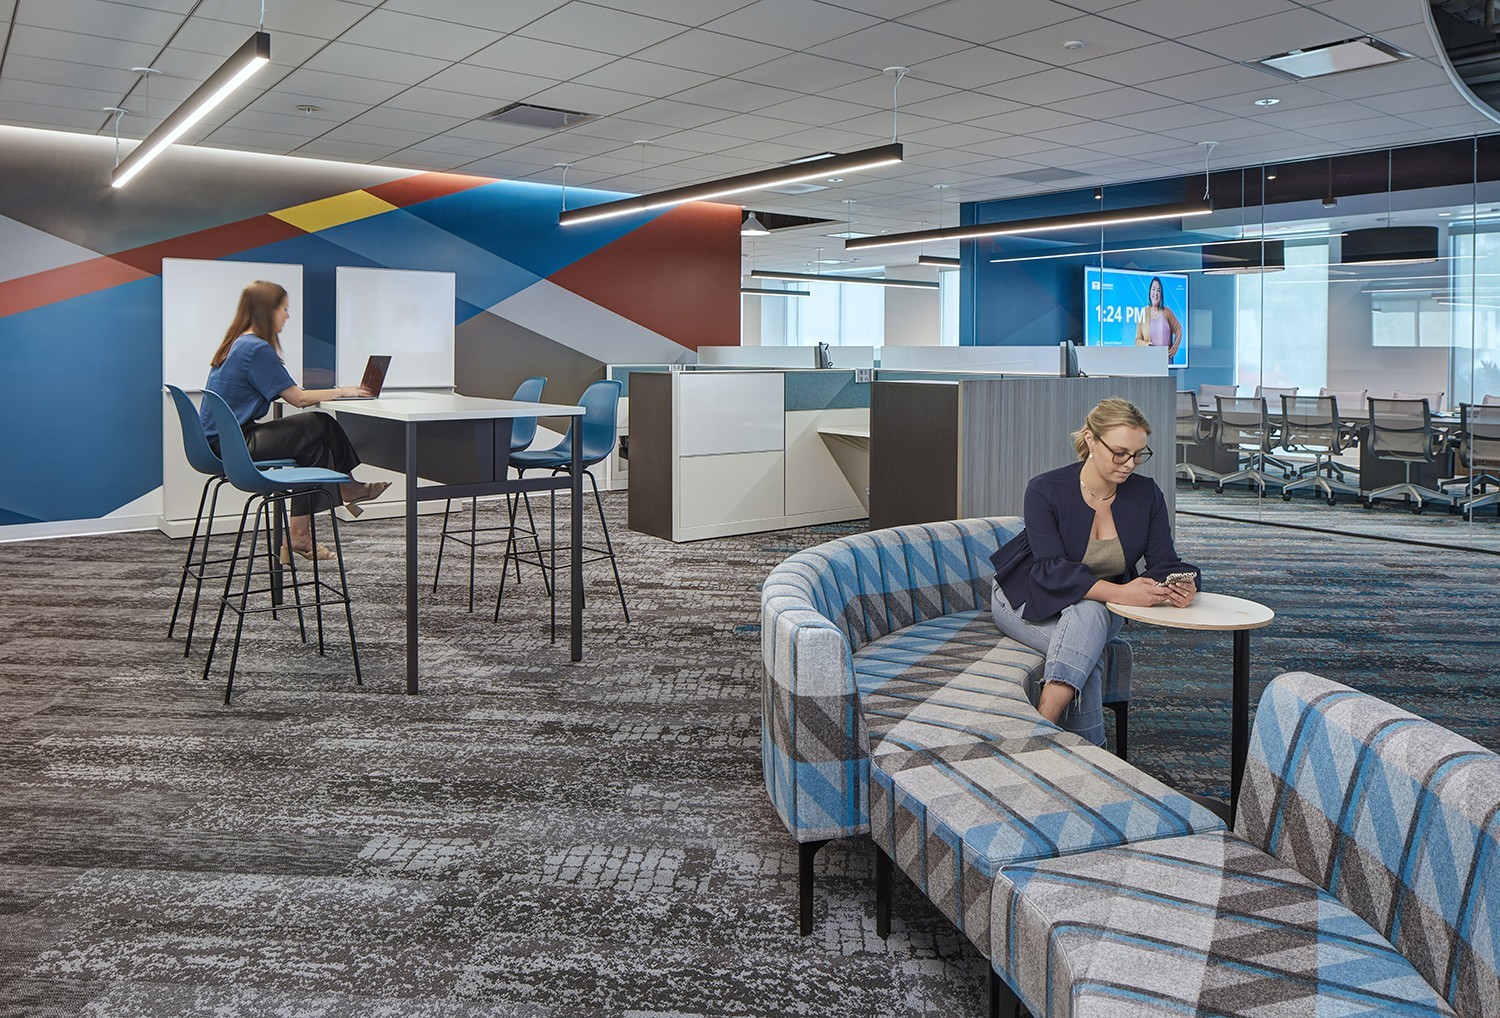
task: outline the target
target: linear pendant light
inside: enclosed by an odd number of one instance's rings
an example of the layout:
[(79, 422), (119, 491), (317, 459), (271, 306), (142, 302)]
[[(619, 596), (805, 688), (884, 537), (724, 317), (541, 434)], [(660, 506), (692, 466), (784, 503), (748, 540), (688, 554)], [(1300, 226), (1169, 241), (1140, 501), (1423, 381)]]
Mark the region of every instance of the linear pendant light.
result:
[(953, 257), (930, 255), (920, 255), (917, 260), (917, 264), (926, 266), (949, 267), (955, 268), (960, 266), (961, 262), (959, 258)]
[(113, 170), (111, 181), (113, 187), (121, 188), (142, 169), (270, 60), (270, 35), (258, 30), (181, 104), (131, 151)]
[(981, 224), (848, 240), (845, 244), (846, 251), (955, 239), (964, 240), (995, 236), (1019, 235), (1204, 215), (1213, 212), (1212, 202), (1204, 199), (1169, 204), (1104, 211), (1096, 211), (999, 223)]
[(781, 290), (765, 288), (747, 287), (740, 287), (740, 294), (773, 297), (802, 297), (811, 296), (811, 291), (805, 290)]
[(928, 289), (936, 289), (940, 287), (939, 283), (930, 281), (841, 275), (787, 272), (772, 270), (753, 270), (750, 275), (756, 278), (779, 279), (786, 280), (849, 283)]
[(841, 155), (827, 156), (788, 165), (671, 189), (567, 211), (559, 215), (559, 224), (571, 225), (637, 213), (692, 201), (700, 201), (750, 191), (761, 190), (812, 179), (900, 163), (904, 156), (904, 146), (898, 142)]

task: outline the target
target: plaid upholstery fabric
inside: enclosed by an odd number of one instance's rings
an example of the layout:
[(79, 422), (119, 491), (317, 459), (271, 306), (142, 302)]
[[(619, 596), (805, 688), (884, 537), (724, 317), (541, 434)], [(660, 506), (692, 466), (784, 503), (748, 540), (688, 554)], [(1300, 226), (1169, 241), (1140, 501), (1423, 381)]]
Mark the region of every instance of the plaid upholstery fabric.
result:
[[(1026, 676), (1042, 658), (1001, 637), (987, 614), (993, 570), (988, 556), (1023, 527), (1020, 518), (1006, 517), (909, 526), (839, 539), (790, 557), (772, 571), (762, 590), (762, 653), (766, 671), (762, 692), (762, 763), (767, 789), (781, 819), (800, 842), (850, 836), (867, 831), (868, 747), (897, 734), (911, 746), (940, 744), (971, 724), (976, 738), (1029, 736), (1040, 724), (1023, 700)], [(1105, 702), (1129, 699), (1132, 658), (1128, 645), (1116, 640), (1107, 647)], [(883, 690), (873, 710), (867, 697), (862, 711), (858, 690), (871, 691), (900, 677), (905, 665), (912, 669), (906, 685)], [(1016, 704), (982, 706), (985, 693)], [(902, 702), (920, 715), (903, 725)], [(933, 693), (946, 687), (947, 693), (930, 703)], [(947, 711), (962, 706), (969, 712), (961, 716)], [(1012, 709), (1024, 717), (1004, 717)]]
[(1309, 673), (1288, 673), (1268, 684), (1258, 708), (1237, 818), (1238, 832), (1337, 896), (1400, 950), (1461, 1016), (1500, 1016), (1500, 816), (1500, 756), (1435, 725), (1367, 695)]
[(1453, 1013), (1410, 963), (1360, 917), (1300, 873), (1230, 833), (1206, 833), (1126, 845), (1085, 854), (1005, 866), (995, 881), (991, 944), (994, 963), (1036, 1018), (1115, 1016), (1240, 1016), (1449, 1015)]
[(980, 950), (989, 953), (992, 881), (1002, 864), (1082, 852), (1118, 844), (1223, 829), (1223, 823), (1209, 811), (1105, 751), (1073, 735), (1055, 729), (1041, 736), (878, 753), (871, 771), (870, 831), (873, 839)]
[(852, 651), (894, 630), (956, 612), (976, 611), (987, 604), (992, 568), (988, 556), (1023, 527), (1020, 518), (1008, 517), (911, 526), (842, 538), (789, 557), (772, 571), (762, 590), (762, 653), (766, 674), (762, 692), (762, 763), (767, 790), (783, 822), (800, 842), (850, 836), (867, 830), (868, 743), (857, 701)]

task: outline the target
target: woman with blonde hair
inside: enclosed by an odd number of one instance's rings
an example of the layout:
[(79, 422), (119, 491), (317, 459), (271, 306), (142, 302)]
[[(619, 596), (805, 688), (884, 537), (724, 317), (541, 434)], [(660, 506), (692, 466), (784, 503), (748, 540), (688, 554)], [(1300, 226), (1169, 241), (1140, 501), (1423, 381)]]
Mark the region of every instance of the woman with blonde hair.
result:
[[(1106, 609), (1106, 603), (1187, 606), (1196, 594), (1199, 570), (1177, 558), (1164, 495), (1153, 480), (1135, 472), (1151, 456), (1149, 423), (1135, 404), (1110, 397), (1095, 406), (1072, 437), (1079, 461), (1036, 476), (1028, 483), (1024, 503), (1025, 529), (991, 556), (996, 572), (992, 596), (992, 616), (1002, 632), (1046, 656), (1041, 683), (1033, 698), (1045, 718), (1101, 746), (1105, 743), (1101, 696), (1104, 645), (1118, 633), (1123, 620)], [(1160, 582), (1177, 573), (1172, 584)], [(1144, 556), (1145, 569), (1136, 568)]]
[[(361, 463), (345, 432), (333, 416), (321, 413), (297, 414), (260, 422), (277, 398), (299, 408), (308, 408), (326, 400), (370, 395), (360, 387), (305, 389), (296, 384), (282, 360), (279, 336), (289, 316), (288, 292), (277, 283), (260, 280), (245, 286), (230, 328), (213, 356), (205, 388), (222, 396), (235, 415), (235, 424), (243, 431), (253, 459), (294, 459), (299, 466), (324, 467), (348, 474)], [(334, 553), (321, 545), (313, 546), (310, 522), (313, 495), (294, 497), (288, 532), (289, 550), (305, 558), (331, 559)], [(375, 498), (389, 486), (389, 482), (351, 482), (340, 485), (340, 498), (355, 516), (362, 511), (360, 503)], [(206, 407), (200, 412), (204, 430), (217, 454), (220, 424)]]

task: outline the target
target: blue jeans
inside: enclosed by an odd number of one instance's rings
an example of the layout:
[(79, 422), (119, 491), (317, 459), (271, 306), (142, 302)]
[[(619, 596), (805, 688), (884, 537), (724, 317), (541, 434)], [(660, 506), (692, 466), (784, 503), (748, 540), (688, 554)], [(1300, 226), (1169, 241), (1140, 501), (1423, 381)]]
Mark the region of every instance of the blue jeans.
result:
[[(1125, 619), (1110, 612), (1103, 603), (1085, 600), (1066, 608), (1056, 616), (1040, 623), (1027, 622), (1010, 604), (998, 586), (992, 586), (991, 610), (997, 626), (1005, 635), (1046, 656), (1041, 683), (1062, 682), (1075, 690), (1074, 697), (1057, 722), (1059, 726), (1100, 746), (1105, 745), (1102, 699), (1105, 644), (1120, 632)], [(1039, 702), (1041, 685), (1027, 692), (1033, 703)]]

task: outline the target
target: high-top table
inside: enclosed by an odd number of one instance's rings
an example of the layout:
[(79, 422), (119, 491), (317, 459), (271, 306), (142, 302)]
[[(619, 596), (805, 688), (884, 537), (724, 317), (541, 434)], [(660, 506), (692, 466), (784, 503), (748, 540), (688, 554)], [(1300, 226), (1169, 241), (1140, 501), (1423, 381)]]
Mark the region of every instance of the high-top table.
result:
[(1233, 632), (1233, 654), (1230, 809), (1232, 817), (1237, 805), (1249, 743), (1249, 631), (1271, 624), (1275, 616), (1270, 608), (1250, 600), (1221, 594), (1199, 592), (1187, 608), (1179, 608), (1171, 605), (1142, 607), (1110, 603), (1106, 606), (1115, 614), (1147, 624), (1169, 628)]
[[(582, 659), (582, 564), (580, 535), (582, 524), (582, 427), (572, 427), (571, 468), (567, 477), (509, 479), (510, 432), (513, 420), (540, 417), (581, 417), (585, 410), (580, 406), (469, 397), (450, 392), (408, 391), (386, 393), (377, 399), (327, 401), (322, 408), (338, 415), (364, 462), (405, 474), (406, 548), (406, 691), (414, 695), (419, 689), (417, 508), (419, 501), (535, 491), (570, 490), (572, 538), (570, 542), (570, 655), (574, 662)], [(420, 484), (420, 475), (439, 483)], [(555, 601), (553, 597), (553, 624), (555, 632)]]

